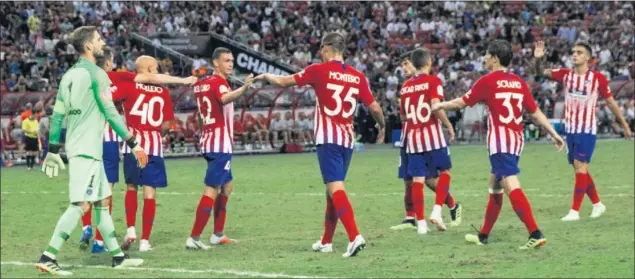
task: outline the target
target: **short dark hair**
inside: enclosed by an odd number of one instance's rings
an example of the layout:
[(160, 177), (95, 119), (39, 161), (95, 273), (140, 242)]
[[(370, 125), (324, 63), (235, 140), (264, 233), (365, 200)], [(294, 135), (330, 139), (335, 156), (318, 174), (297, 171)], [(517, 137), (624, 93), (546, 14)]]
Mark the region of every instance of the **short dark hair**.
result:
[(423, 48), (419, 47), (421, 48), (417, 48), (411, 52), (410, 56), (410, 60), (416, 69), (420, 69), (424, 67), (429, 59), (430, 59), (430, 53), (427, 49)]
[(326, 45), (328, 46), (334, 51), (338, 53), (344, 53), (346, 45), (346, 41), (343, 35), (337, 32), (331, 32), (327, 34), (322, 38), (320, 49), (321, 48)]
[(407, 52), (401, 56), (399, 61), (402, 62), (406, 61), (407, 60), (411, 60), (410, 56), (412, 52), (413, 51), (408, 51), (410, 52)]
[(96, 65), (99, 67), (103, 69), (105, 67), (105, 63), (113, 58), (113, 53), (111, 49), (107, 47), (104, 47), (103, 50), (103, 55), (96, 57)]
[(500, 63), (503, 67), (508, 67), (513, 57), (513, 53), (511, 43), (505, 40), (495, 40), (488, 44), (487, 51), (491, 56), (494, 56), (498, 58)]
[(219, 48), (214, 49), (212, 56), (212, 59), (215, 60), (219, 58), (220, 58), (221, 55), (225, 53), (233, 53), (227, 48), (221, 47), (217, 47)]
[(71, 33), (70, 38), (70, 42), (77, 52), (81, 54), (85, 53), (85, 44), (93, 40), (94, 34), (98, 29), (94, 26), (83, 26), (78, 28), (77, 28)]
[(593, 52), (591, 47), (588, 43), (584, 42), (578, 42), (573, 46), (579, 46), (585, 48), (588, 52), (590, 57), (593, 57)]

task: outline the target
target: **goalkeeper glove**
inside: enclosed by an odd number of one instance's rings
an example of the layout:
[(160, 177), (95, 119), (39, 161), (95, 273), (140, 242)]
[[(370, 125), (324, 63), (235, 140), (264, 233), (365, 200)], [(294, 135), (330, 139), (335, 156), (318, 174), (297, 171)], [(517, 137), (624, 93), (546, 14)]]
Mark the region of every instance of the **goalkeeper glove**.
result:
[(46, 157), (42, 165), (42, 171), (50, 178), (57, 177), (60, 167), (63, 171), (65, 169), (65, 165), (62, 159), (59, 154), (60, 145), (56, 144), (50, 144), (48, 148), (48, 152)]
[(144, 150), (140, 147), (136, 141), (136, 139), (134, 136), (127, 140), (126, 139), (126, 143), (130, 148), (132, 153), (136, 159), (140, 168), (144, 168), (147, 165), (148, 161), (148, 157)]

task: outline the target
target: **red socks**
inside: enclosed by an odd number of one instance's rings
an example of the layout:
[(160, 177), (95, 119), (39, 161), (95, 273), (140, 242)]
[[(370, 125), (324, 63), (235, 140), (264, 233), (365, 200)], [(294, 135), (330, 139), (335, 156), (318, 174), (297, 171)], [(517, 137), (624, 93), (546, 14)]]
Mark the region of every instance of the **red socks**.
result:
[(411, 185), (405, 185), (404, 203), (404, 207), (406, 212), (406, 216), (415, 218), (415, 214), (413, 206)]
[(537, 225), (534, 219), (533, 213), (530, 205), (528, 200), (521, 188), (518, 188), (509, 193), (509, 197), (513, 208), (516, 213), (521, 220), (526, 226), (529, 233), (533, 232), (537, 229)]
[(489, 200), (486, 209), (485, 215), (484, 222), (481, 228), (480, 233), (484, 234), (489, 235), (499, 215), (503, 205), (503, 193), (489, 193)]
[(446, 197), (447, 199), (450, 183), (450, 174), (444, 172), (439, 175), (438, 181), (435, 190), (436, 196), (435, 201), (435, 205), (439, 205), (440, 206), (446, 202)]
[(588, 177), (586, 173), (576, 173), (575, 176), (575, 185), (572, 205), (571, 208), (572, 210), (579, 211), (586, 191), (587, 191), (587, 177)]
[(448, 193), (446, 198), (445, 203), (448, 207), (448, 208), (452, 209), (456, 206), (456, 202), (455, 201), (450, 193)]
[(337, 212), (333, 202), (332, 198), (327, 195), (326, 199), (327, 201), (326, 209), (325, 214), (324, 229), (324, 233), (321, 242), (323, 245), (332, 243), (333, 236), (337, 225), (338, 219)]
[(412, 185), (412, 191), (411, 189), (412, 194), (413, 206), (417, 221), (423, 220), (425, 219), (424, 212), (424, 200), (423, 183), (417, 182), (413, 182)]
[(354, 214), (353, 210), (345, 191), (343, 190), (338, 190), (332, 194), (332, 198), (334, 206), (336, 210), (336, 214), (341, 221), (345, 228), (347, 232), (348, 236), (350, 242), (354, 241), (355, 237), (359, 234), (357, 226), (355, 221)]
[(192, 230), (191, 235), (193, 237), (199, 237), (203, 231), (207, 223), (214, 208), (214, 199), (205, 195), (203, 195), (200, 200), (197, 208), (195, 220)]
[(138, 204), (137, 197), (137, 191), (135, 190), (127, 190), (125, 196), (125, 208), (127, 227), (134, 227), (136, 223), (136, 216)]
[(90, 204), (89, 207), (88, 211), (82, 216), (82, 226), (84, 227), (88, 226), (92, 224), (92, 204)]
[(214, 233), (222, 233), (224, 229), (226, 217), (226, 206), (228, 201), (228, 197), (224, 195), (219, 195), (216, 202), (215, 206), (214, 215)]
[(150, 236), (154, 220), (156, 209), (156, 199), (144, 199), (144, 206), (142, 214), (143, 218), (142, 221), (142, 235), (141, 240), (149, 240), (149, 236)]
[(586, 194), (588, 195), (592, 202), (592, 204), (596, 204), (600, 202), (600, 199), (596, 189), (595, 184), (590, 174), (591, 173), (587, 173), (587, 181)]
[[(103, 238), (101, 234), (100, 233), (99, 229), (97, 227), (96, 231), (95, 240), (102, 241), (103, 241)], [(109, 214), (112, 215), (112, 200), (109, 204)]]

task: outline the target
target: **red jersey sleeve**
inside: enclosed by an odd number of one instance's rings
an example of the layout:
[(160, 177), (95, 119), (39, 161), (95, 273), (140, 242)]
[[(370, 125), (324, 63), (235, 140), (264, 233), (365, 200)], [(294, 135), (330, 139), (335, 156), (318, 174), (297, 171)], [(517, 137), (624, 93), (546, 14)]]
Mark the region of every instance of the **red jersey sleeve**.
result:
[(552, 79), (553, 79), (559, 82), (563, 82), (564, 77), (566, 74), (570, 72), (570, 70), (565, 68), (562, 68), (558, 69), (552, 69), (551, 72)]
[(131, 72), (109, 72), (107, 73), (112, 83), (129, 82), (133, 82), (137, 75), (137, 73)]
[(112, 95), (112, 100), (115, 102), (123, 100), (127, 98), (127, 93), (131, 92), (135, 92), (134, 87), (135, 83), (131, 82), (113, 82), (111, 89)]
[(362, 76), (360, 77), (361, 81), (360, 88), (359, 87), (360, 93), (359, 98), (364, 105), (368, 106), (374, 102), (375, 102), (375, 99), (370, 90), (366, 77)]
[(167, 94), (164, 99), (165, 99), (165, 103), (163, 113), (164, 117), (164, 121), (170, 121), (175, 119), (174, 111), (173, 107), (174, 108), (171, 98), (169, 90), (165, 90), (165, 91)]
[(433, 87), (431, 91), (432, 92), (431, 99), (433, 99), (437, 98), (441, 101), (445, 100), (444, 99), (444, 94), (442, 81), (438, 78), (435, 78), (433, 83), (432, 84)]
[(598, 90), (600, 94), (599, 94), (603, 99), (607, 99), (612, 97), (612, 94), (609, 83), (605, 76), (603, 74), (599, 73), (594, 73), (599, 76), (597, 77), (598, 81)]
[(470, 90), (466, 94), (462, 96), (463, 101), (469, 106), (471, 107), (480, 102), (485, 100), (487, 96), (487, 91), (488, 87), (487, 84), (486, 75), (477, 80)]
[(316, 73), (319, 72), (315, 69), (321, 64), (314, 64), (309, 66), (302, 71), (293, 75), (293, 77), (296, 82), (297, 86), (301, 87), (308, 84), (308, 85), (312, 85), (316, 84), (316, 81), (318, 77)]
[(534, 113), (538, 108), (534, 98), (531, 92), (526, 83), (523, 82), (524, 86), (523, 87), (523, 93), (524, 97), (523, 106), (529, 113)]

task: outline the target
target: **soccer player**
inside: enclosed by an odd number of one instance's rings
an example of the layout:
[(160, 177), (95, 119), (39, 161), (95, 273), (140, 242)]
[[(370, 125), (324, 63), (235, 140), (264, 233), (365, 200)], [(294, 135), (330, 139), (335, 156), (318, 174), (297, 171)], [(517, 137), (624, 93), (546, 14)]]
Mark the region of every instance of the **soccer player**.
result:
[(200, 241), (200, 236), (208, 221), (213, 210), (214, 216), (214, 231), (210, 238), (210, 244), (215, 245), (222, 245), (236, 242), (223, 234), (226, 217), (226, 207), (233, 188), (231, 166), (233, 138), (233, 121), (234, 109), (233, 102), (244, 94), (253, 82), (253, 75), (248, 75), (243, 86), (232, 91), (227, 81), (228, 76), (233, 72), (234, 58), (230, 50), (220, 47), (215, 49), (212, 55), (214, 70), (213, 75), (198, 82), (194, 87), (194, 92), (198, 107), (199, 125), (201, 129), (200, 146), (201, 152), (208, 163), (204, 180), (205, 188), (196, 211), (194, 224), (190, 236), (186, 241), (186, 249), (201, 249), (206, 250), (210, 248)]
[[(117, 88), (113, 93), (113, 100), (122, 101), (128, 127), (149, 156), (147, 166), (142, 169), (135, 164), (133, 156), (124, 145), (124, 173), (125, 181), (128, 186), (125, 197), (125, 205), (127, 232), (122, 244), (122, 249), (128, 250), (131, 244), (135, 242), (137, 238), (135, 227), (138, 203), (137, 198), (137, 187), (143, 185), (144, 206), (142, 213), (142, 233), (138, 251), (145, 252), (152, 250), (149, 240), (156, 212), (156, 188), (167, 188), (167, 176), (163, 156), (163, 142), (162, 132), (167, 132), (172, 122), (175, 118), (169, 90), (163, 87), (136, 82), (122, 82), (125, 77), (120, 77), (116, 82)], [(140, 56), (136, 61), (136, 69), (138, 74), (158, 74), (158, 64), (155, 59), (149, 56)]]
[(605, 76), (599, 72), (589, 70), (589, 61), (592, 57), (592, 48), (587, 44), (582, 42), (576, 43), (571, 51), (574, 69), (542, 69), (541, 61), (545, 51), (544, 42), (538, 41), (534, 50), (536, 72), (564, 84), (565, 106), (563, 111), (565, 123), (568, 159), (569, 164), (573, 165), (575, 177), (573, 200), (569, 213), (560, 220), (565, 221), (576, 221), (580, 219), (579, 211), (585, 194), (591, 199), (593, 208), (590, 218), (599, 218), (606, 210), (606, 206), (601, 202), (594, 182), (588, 168), (595, 146), (596, 141), (597, 119), (595, 115), (596, 103), (599, 97), (604, 99), (619, 122), (624, 128), (624, 134), (626, 141), (631, 139), (631, 131), (612, 95), (609, 84)]
[(545, 245), (547, 240), (536, 224), (530, 204), (522, 189), (517, 176), (520, 172), (518, 164), (524, 143), (522, 122), (523, 108), (527, 110), (535, 121), (546, 129), (555, 141), (556, 146), (560, 152), (564, 146), (564, 142), (553, 128), (544, 115), (537, 107), (534, 99), (526, 83), (518, 76), (509, 72), (507, 68), (510, 64), (513, 54), (510, 42), (502, 40), (495, 40), (488, 45), (485, 61), (485, 66), (491, 73), (481, 77), (465, 95), (452, 101), (437, 103), (432, 106), (433, 112), (440, 109), (457, 110), (483, 102), (489, 107), (487, 142), (490, 162), (492, 167), (489, 185), (490, 191), (489, 200), (486, 210), (484, 223), (478, 235), (469, 234), (465, 236), (466, 241), (480, 245), (488, 243), (488, 237), (502, 207), (503, 200), (502, 195), (503, 191), (509, 196), (513, 209), (524, 224), (530, 234), (528, 242), (519, 249), (529, 249)]
[(48, 153), (42, 165), (42, 170), (51, 178), (57, 176), (59, 168), (66, 169), (59, 153), (60, 146), (59, 141), (62, 123), (65, 116), (68, 124), (67, 129), (66, 153), (69, 163), (69, 191), (70, 205), (59, 220), (48, 246), (41, 256), (36, 266), (37, 269), (55, 275), (69, 275), (73, 273), (61, 269), (57, 263), (56, 255), (64, 242), (68, 239), (81, 217), (93, 202), (98, 227), (105, 237), (104, 243), (113, 257), (112, 266), (117, 267), (142, 265), (143, 259), (131, 259), (120, 250), (115, 235), (114, 226), (108, 210), (108, 206), (111, 189), (107, 182), (102, 159), (103, 148), (101, 144), (106, 120), (126, 142), (138, 164), (142, 167), (147, 164), (147, 154), (139, 146), (135, 138), (129, 133), (111, 101), (110, 82), (105, 72), (95, 64), (95, 56), (101, 55), (105, 43), (95, 27), (85, 26), (74, 30), (70, 37), (71, 42), (80, 55), (80, 59), (61, 79), (51, 121)]
[(385, 130), (384, 116), (381, 107), (375, 100), (370, 90), (366, 77), (353, 67), (343, 63), (343, 56), (347, 42), (341, 34), (334, 32), (325, 35), (322, 40), (320, 50), (321, 57), (324, 62), (311, 65), (299, 73), (289, 76), (279, 76), (268, 74), (259, 75), (255, 80), (265, 80), (273, 84), (284, 87), (310, 85), (314, 88), (317, 99), (316, 116), (316, 122), (314, 130), (317, 147), (317, 155), (324, 183), (327, 187), (327, 205), (324, 224), (325, 228), (323, 238), (312, 245), (313, 251), (328, 252), (333, 252), (332, 240), (338, 217), (347, 231), (349, 243), (343, 257), (352, 257), (364, 248), (366, 243), (363, 237), (359, 234), (352, 207), (347, 196), (343, 182), (346, 176), (352, 156), (354, 144), (353, 117), (358, 100), (368, 106), (373, 117), (377, 123), (379, 131), (377, 142), (383, 142)]
[[(162, 74), (148, 73), (140, 74), (128, 72), (112, 72), (114, 66), (113, 53), (109, 48), (105, 47), (102, 55), (96, 58), (96, 64), (107, 72), (108, 76), (112, 83), (111, 90), (116, 91), (120, 86), (123, 88), (129, 88), (132, 82), (163, 84), (171, 83), (189, 85), (197, 81), (197, 77), (180, 78)], [(104, 130), (103, 147), (103, 160), (107, 179), (112, 189), (119, 180), (119, 144), (122, 140), (114, 131), (107, 122)], [(83, 232), (80, 242), (80, 248), (85, 250), (88, 246), (92, 235), (92, 220), (91, 209), (82, 216)], [(97, 229), (92, 248), (92, 253), (100, 253), (105, 251), (102, 234)], [(112, 199), (109, 204), (109, 212), (112, 213)], [(129, 83), (127, 85), (121, 83)]]
[[(441, 174), (434, 165), (436, 163), (431, 161), (432, 167), (428, 168), (425, 178), (425, 183), (428, 188), (435, 192), (440, 175), (443, 179), (442, 182), (445, 184), (447, 180), (448, 189), (445, 201), (441, 196), (437, 195), (435, 199), (435, 206), (438, 200), (445, 203), (450, 210), (451, 218), (451, 226), (458, 226), (461, 222), (462, 208), (460, 203), (456, 203), (449, 191), (449, 183), (451, 163), (448, 152), (436, 155), (443, 157), (438, 162), (443, 162), (447, 166), (440, 166), (445, 168)], [(402, 129), (400, 154), (398, 170), (398, 177), (404, 180), (405, 187), (404, 202), (406, 216), (402, 223), (391, 227), (392, 230), (416, 229), (415, 215), (412, 197), (412, 176), (407, 174), (407, 168), (405, 162), (407, 162), (406, 147), (404, 143), (405, 137), (404, 129)], [(430, 117), (439, 118), (448, 129), (450, 137), (449, 142), (451, 143), (454, 139), (454, 130), (445, 113), (438, 111)], [(410, 52), (403, 56), (401, 64), (405, 71), (408, 77), (412, 77), (417, 70), (412, 64), (410, 57)], [(402, 113), (401, 118), (403, 123), (406, 121), (406, 115)], [(426, 67), (424, 74), (429, 75), (430, 69)], [(439, 99), (444, 98), (440, 94)], [(438, 131), (442, 131), (439, 126)], [(443, 133), (439, 133), (442, 138)], [(402, 126), (405, 126), (405, 122)]]

